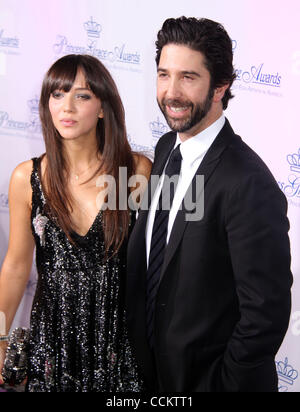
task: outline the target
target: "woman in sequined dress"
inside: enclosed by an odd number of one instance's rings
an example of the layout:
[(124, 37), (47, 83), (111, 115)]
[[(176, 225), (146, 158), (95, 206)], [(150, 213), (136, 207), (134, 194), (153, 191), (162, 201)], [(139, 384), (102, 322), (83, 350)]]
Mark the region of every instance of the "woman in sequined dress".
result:
[[(124, 285), (126, 266), (126, 247), (134, 216), (129, 210), (101, 210), (99, 203), (99, 188), (96, 183), (99, 176), (108, 175), (116, 179), (115, 193), (117, 201), (121, 195), (119, 188), (119, 167), (127, 168), (128, 178), (136, 174), (149, 177), (151, 163), (146, 157), (132, 153), (126, 137), (124, 110), (115, 84), (105, 67), (96, 59), (90, 56), (70, 55), (59, 59), (50, 69), (44, 79), (40, 102), (40, 113), (47, 154), (23, 163), (14, 170), (10, 185), (10, 236), (8, 252), (2, 267), (0, 282), (0, 311), (5, 312), (8, 331), (11, 325), (28, 280), (35, 247), (38, 273), (38, 283), (31, 314), (31, 334), (28, 367), (27, 392), (90, 392), (94, 391), (117, 392), (142, 391), (142, 383), (127, 336), (124, 311)], [(3, 365), (4, 347), (1, 341), (0, 358), (0, 372)]]

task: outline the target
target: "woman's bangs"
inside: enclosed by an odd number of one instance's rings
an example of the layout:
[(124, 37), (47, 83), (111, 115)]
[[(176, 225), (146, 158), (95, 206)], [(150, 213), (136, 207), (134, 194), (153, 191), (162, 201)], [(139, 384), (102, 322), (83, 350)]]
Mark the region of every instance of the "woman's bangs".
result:
[(51, 71), (49, 72), (48, 79), (49, 84), (50, 88), (50, 93), (56, 90), (61, 90), (68, 93), (71, 89), (75, 81), (79, 66), (75, 65), (73, 61), (71, 64), (67, 64), (67, 61), (62, 64), (58, 64), (53, 66)]

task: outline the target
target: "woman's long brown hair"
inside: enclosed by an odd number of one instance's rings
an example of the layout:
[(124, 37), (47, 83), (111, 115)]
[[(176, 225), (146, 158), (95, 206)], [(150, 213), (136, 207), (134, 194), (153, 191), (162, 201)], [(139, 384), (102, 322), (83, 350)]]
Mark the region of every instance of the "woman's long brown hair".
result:
[[(115, 179), (117, 192), (116, 194), (117, 206), (119, 201), (119, 167), (126, 167), (129, 179), (135, 172), (135, 167), (133, 155), (127, 139), (124, 108), (115, 83), (108, 71), (98, 59), (88, 55), (68, 55), (60, 59), (50, 68), (43, 81), (40, 102), (40, 115), (45, 143), (47, 160), (43, 185), (46, 197), (47, 210), (66, 234), (72, 243), (76, 243), (72, 237), (73, 227), (71, 216), (72, 207), (71, 198), (66, 180), (69, 175), (67, 164), (64, 154), (62, 138), (55, 127), (49, 109), (49, 97), (56, 90), (70, 91), (75, 80), (78, 70), (82, 70), (85, 76), (87, 85), (97, 98), (101, 100), (104, 118), (98, 120), (96, 136), (97, 137), (98, 151), (101, 156), (101, 162), (97, 170), (92, 178), (99, 174), (111, 175)], [(106, 252), (112, 251), (113, 254), (117, 252), (128, 234), (129, 220), (129, 210), (116, 210), (107, 210), (103, 212), (104, 233)]]

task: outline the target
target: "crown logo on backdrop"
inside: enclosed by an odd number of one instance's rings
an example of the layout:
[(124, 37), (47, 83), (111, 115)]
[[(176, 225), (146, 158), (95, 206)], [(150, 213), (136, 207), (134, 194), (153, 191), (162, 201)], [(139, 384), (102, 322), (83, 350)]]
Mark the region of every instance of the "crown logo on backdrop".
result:
[(232, 40), (232, 48), (234, 52), (237, 47), (237, 41), (236, 40)]
[(93, 17), (91, 17), (90, 21), (86, 22), (84, 25), (85, 30), (87, 31), (88, 37), (93, 38), (99, 38), (101, 33), (102, 29), (101, 25), (93, 21)]
[(39, 114), (39, 99), (36, 97), (34, 98), (33, 99), (28, 101), (28, 105), (32, 114)]
[(9, 206), (8, 196), (5, 194), (1, 193), (0, 196), (0, 207), (6, 208), (10, 207)]
[(287, 359), (286, 357), (284, 362), (276, 362), (277, 371), (278, 377), (279, 380), (284, 382), (290, 385), (293, 385), (295, 380), (298, 378), (298, 373), (292, 366), (288, 364), (288, 357)]
[(299, 147), (298, 154), (292, 154), (287, 156), (287, 160), (291, 167), (290, 166), (291, 171), (293, 171), (299, 173), (300, 173), (300, 149)]
[(168, 130), (167, 126), (160, 122), (159, 118), (158, 116), (157, 121), (150, 122), (150, 127), (152, 134), (155, 139), (159, 139), (162, 135), (166, 133)]

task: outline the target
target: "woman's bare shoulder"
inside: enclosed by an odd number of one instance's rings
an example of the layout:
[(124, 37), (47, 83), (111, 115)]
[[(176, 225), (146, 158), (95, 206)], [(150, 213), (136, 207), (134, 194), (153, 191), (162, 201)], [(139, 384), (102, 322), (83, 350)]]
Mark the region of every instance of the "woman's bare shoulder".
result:
[(30, 203), (32, 190), (31, 187), (31, 176), (33, 168), (33, 164), (32, 160), (28, 160), (21, 163), (15, 167), (12, 174), (10, 182), (10, 186), (9, 195), (10, 199), (17, 199), (25, 201), (26, 203)]
[(12, 174), (12, 179), (13, 179), (18, 182), (27, 182), (31, 175), (32, 174), (33, 164), (32, 160), (27, 160), (17, 165)]

